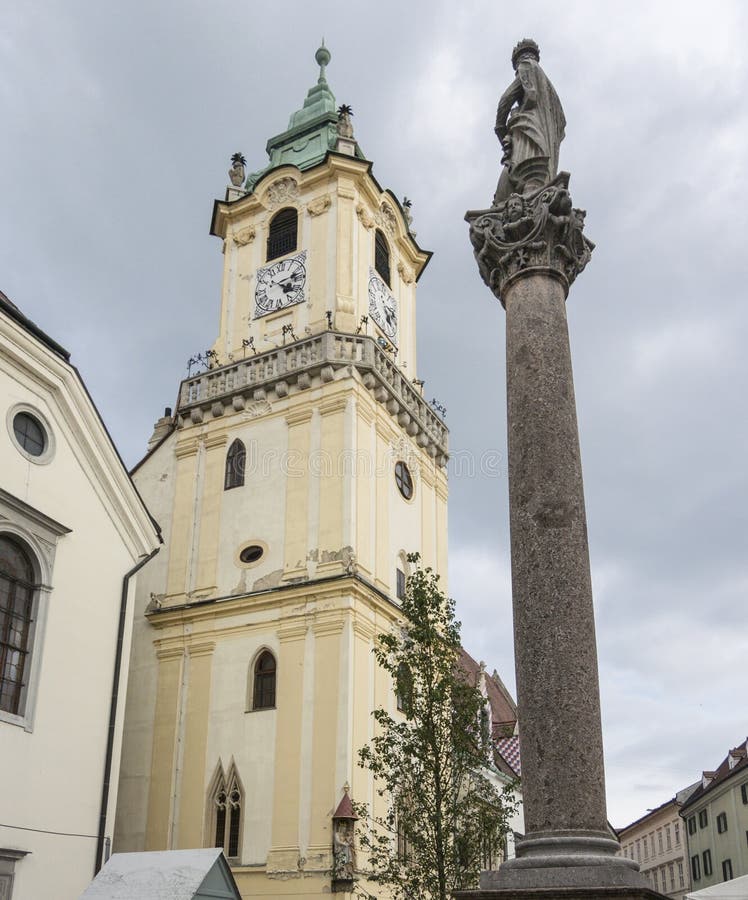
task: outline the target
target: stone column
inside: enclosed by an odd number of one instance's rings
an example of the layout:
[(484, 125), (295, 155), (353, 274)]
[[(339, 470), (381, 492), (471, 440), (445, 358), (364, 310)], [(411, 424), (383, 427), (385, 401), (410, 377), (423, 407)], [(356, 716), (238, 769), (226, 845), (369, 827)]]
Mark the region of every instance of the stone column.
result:
[(539, 189), (511, 197), (489, 210), (467, 213), (475, 253), (483, 279), (506, 308), (509, 479), (513, 608), (523, 797), (526, 835), (516, 846), (517, 857), (481, 877), (481, 891), (461, 894), (474, 897), (571, 897), (615, 896), (619, 898), (651, 895), (634, 861), (614, 856), (620, 846), (607, 827), (596, 647), (581, 463), (565, 304), (570, 284), (588, 262), (594, 246), (583, 234), (584, 211), (572, 209), (567, 173), (561, 173)]

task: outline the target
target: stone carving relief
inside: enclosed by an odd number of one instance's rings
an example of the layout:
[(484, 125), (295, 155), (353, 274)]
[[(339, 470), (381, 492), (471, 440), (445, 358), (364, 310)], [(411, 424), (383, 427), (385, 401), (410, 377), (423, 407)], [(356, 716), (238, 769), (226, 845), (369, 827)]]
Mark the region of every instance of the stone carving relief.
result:
[(256, 236), (256, 230), (254, 226), (249, 226), (239, 231), (234, 233), (233, 238), (235, 244), (239, 246), (245, 246), (254, 240)]
[(562, 171), (550, 182), (528, 195), (514, 193), (488, 210), (469, 211), (465, 218), (470, 224), (470, 237), (481, 276), (487, 285), (501, 301), (504, 287), (522, 271), (533, 268), (556, 271), (569, 286), (588, 263), (595, 245), (583, 233), (585, 211), (573, 208), (568, 188), (569, 174)]
[(368, 229), (373, 228), (375, 223), (374, 219), (363, 205), (359, 204), (356, 208), (357, 215), (362, 224)]
[(272, 404), (267, 400), (254, 400), (246, 402), (242, 414), (242, 418), (246, 420), (254, 419), (262, 416), (272, 411)]
[(394, 212), (391, 207), (383, 203), (380, 208), (375, 218), (376, 224), (391, 236), (394, 236), (396, 231), (396, 217)]
[(389, 455), (394, 462), (401, 460), (406, 463), (414, 479), (417, 480), (420, 475), (420, 462), (419, 457), (413, 447), (412, 442), (404, 437), (402, 437), (392, 443), (389, 449)]
[(311, 216), (315, 217), (324, 214), (330, 207), (332, 202), (329, 194), (311, 201), (307, 206), (307, 209)]
[(397, 270), (402, 280), (405, 284), (411, 284), (414, 280), (414, 275), (413, 271), (402, 262), (398, 262)]
[(263, 198), (263, 203), (267, 208), (272, 210), (284, 204), (297, 200), (299, 193), (299, 186), (295, 179), (287, 176), (279, 179), (269, 186), (266, 191)]

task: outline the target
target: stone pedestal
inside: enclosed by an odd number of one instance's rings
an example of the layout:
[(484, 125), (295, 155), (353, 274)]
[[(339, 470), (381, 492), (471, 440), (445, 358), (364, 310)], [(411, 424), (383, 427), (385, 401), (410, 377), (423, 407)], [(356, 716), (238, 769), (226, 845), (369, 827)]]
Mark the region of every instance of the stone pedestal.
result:
[(516, 845), (516, 858), (481, 877), (481, 891), (460, 893), (464, 898), (531, 898), (653, 897), (633, 860), (615, 856), (620, 847), (607, 826), (595, 633), (580, 452), (565, 304), (570, 284), (588, 262), (594, 245), (583, 235), (584, 211), (572, 209), (567, 173), (560, 173), (553, 181), (525, 195), (514, 194), (490, 210), (467, 213), (475, 254), (483, 279), (506, 308), (507, 318), (506, 344), (511, 545), (514, 630), (524, 813), (527, 835)]

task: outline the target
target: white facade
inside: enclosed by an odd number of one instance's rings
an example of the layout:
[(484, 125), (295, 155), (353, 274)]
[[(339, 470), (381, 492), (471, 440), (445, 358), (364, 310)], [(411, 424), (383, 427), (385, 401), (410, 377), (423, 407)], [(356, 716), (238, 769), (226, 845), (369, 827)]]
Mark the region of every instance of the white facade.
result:
[[(4, 900), (75, 900), (93, 877), (97, 851), (113, 827), (132, 616), (130, 601), (122, 632), (119, 624), (125, 574), (159, 548), (158, 533), (124, 468), (76, 370), (68, 363), (65, 352), (28, 321), (0, 294), (0, 541), (6, 557), (0, 556), (0, 689), (0, 757), (4, 761), (0, 775), (0, 897)], [(28, 614), (21, 638), (7, 629), (9, 592), (26, 590), (6, 563), (8, 554), (17, 551), (28, 561), (32, 574)], [(110, 740), (110, 717), (119, 634), (123, 639), (119, 705)], [(43, 448), (26, 446), (16, 432), (25, 421), (41, 429)], [(15, 688), (11, 674), (19, 639), (28, 651)], [(102, 815), (107, 748), (111, 745), (108, 800)], [(134, 591), (135, 576), (129, 580), (128, 600)]]

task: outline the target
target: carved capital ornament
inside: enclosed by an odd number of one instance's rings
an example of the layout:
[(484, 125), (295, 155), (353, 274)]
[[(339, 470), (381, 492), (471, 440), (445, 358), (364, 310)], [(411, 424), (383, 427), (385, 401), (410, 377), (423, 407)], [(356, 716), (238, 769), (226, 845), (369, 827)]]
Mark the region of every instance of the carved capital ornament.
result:
[(587, 264), (595, 245), (583, 233), (585, 211), (573, 208), (568, 188), (569, 174), (561, 171), (554, 179), (528, 195), (514, 193), (488, 210), (467, 211), (465, 218), (470, 225), (470, 237), (481, 277), (497, 298), (504, 304), (503, 294), (514, 280), (532, 272), (543, 271), (559, 279), (564, 285), (566, 291)]

